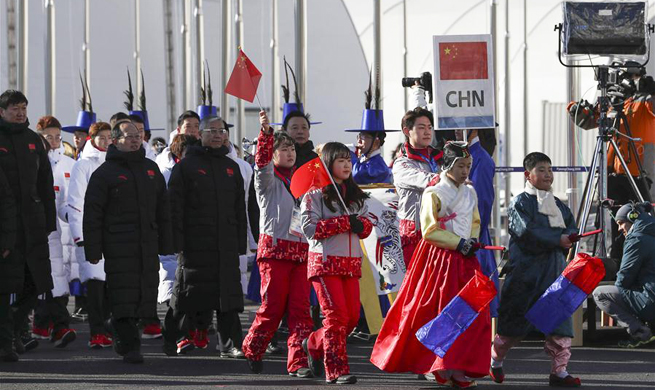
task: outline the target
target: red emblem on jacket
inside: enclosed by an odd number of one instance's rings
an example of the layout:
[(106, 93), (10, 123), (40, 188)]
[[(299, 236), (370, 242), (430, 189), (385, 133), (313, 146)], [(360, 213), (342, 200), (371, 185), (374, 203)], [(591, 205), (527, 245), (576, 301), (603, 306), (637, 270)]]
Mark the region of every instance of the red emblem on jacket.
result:
[(64, 175), (65, 178), (70, 178), (70, 174), (69, 172), (65, 172)]
[(206, 175), (206, 171), (203, 169), (198, 169), (198, 172), (204, 175)]
[(35, 144), (28, 144), (28, 147), (30, 151), (34, 151), (36, 149)]
[(147, 170), (147, 173), (149, 177), (153, 178), (155, 174), (154, 170)]
[(231, 177), (234, 175), (234, 172), (232, 168), (227, 168), (226, 171), (227, 175)]
[(54, 190), (55, 192), (59, 192), (60, 188), (59, 186), (54, 186)]
[(129, 179), (124, 175), (119, 175), (118, 178), (119, 179), (127, 181)]

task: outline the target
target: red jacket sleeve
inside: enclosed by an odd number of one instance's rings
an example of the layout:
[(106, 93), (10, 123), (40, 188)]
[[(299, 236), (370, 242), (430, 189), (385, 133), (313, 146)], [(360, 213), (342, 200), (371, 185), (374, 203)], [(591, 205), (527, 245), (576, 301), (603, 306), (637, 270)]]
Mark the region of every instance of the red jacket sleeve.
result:
[(317, 240), (328, 238), (332, 236), (350, 231), (350, 224), (348, 215), (342, 215), (344, 216), (335, 217), (324, 219), (319, 220), (316, 226), (316, 230), (313, 238)]
[(271, 162), (273, 154), (274, 138), (273, 134), (267, 134), (262, 131), (261, 130), (257, 140), (257, 150), (255, 156), (255, 162), (258, 168), (262, 168), (266, 166)]

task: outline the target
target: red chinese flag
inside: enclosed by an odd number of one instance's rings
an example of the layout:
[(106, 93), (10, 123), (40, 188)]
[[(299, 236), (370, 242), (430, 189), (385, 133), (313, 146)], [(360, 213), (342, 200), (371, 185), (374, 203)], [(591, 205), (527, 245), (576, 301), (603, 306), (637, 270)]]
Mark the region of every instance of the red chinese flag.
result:
[(440, 80), (457, 80), (484, 79), (488, 78), (487, 42), (439, 42), (439, 49), (440, 73)]
[(296, 170), (292, 177), (290, 188), (294, 197), (299, 198), (312, 189), (323, 188), (332, 182), (328, 173), (325, 169), (324, 164), (320, 161), (320, 157), (317, 157), (306, 163)]
[(238, 98), (253, 102), (256, 94), (258, 85), (262, 75), (260, 71), (256, 67), (249, 59), (241, 49), (239, 49), (239, 53), (231, 75), (225, 88), (225, 92)]

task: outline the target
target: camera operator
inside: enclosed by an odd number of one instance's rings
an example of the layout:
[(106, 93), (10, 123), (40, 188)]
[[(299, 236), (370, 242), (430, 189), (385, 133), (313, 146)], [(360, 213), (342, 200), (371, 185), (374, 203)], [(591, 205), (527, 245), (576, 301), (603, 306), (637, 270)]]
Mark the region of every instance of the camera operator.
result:
[[(607, 155), (608, 181), (608, 197), (616, 204), (625, 204), (638, 199), (631, 186), (627, 174), (631, 175), (645, 200), (651, 200), (650, 191), (652, 181), (648, 177), (648, 173), (652, 175), (655, 158), (655, 116), (653, 108), (653, 101), (655, 93), (655, 82), (651, 76), (647, 76), (644, 67), (633, 61), (627, 61), (618, 70), (616, 83), (608, 88), (608, 93), (611, 97), (612, 111), (618, 111), (612, 127), (616, 128), (619, 132), (640, 140), (635, 142), (614, 133), (613, 137), (618, 147), (618, 151), (624, 159), (628, 167), (628, 172), (623, 168), (616, 150), (610, 145)], [(568, 107), (569, 113), (577, 125), (585, 129), (598, 128), (599, 108), (586, 102), (572, 103)], [(616, 222), (612, 221), (612, 245), (610, 251), (610, 257), (617, 259), (621, 258), (624, 238), (619, 232)], [(640, 173), (640, 167), (645, 161), (649, 164)], [(611, 66), (616, 67), (616, 63)]]
[(647, 213), (652, 207), (649, 202), (644, 204), (627, 204), (622, 206), (616, 214), (615, 218), (622, 233), (626, 238), (622, 261), (615, 284), (607, 286), (599, 286), (593, 291), (593, 296), (599, 308), (617, 319), (621, 325), (626, 327), (631, 338), (627, 341), (620, 342), (619, 346), (633, 348), (655, 342), (655, 337), (646, 322), (655, 323), (655, 218)]

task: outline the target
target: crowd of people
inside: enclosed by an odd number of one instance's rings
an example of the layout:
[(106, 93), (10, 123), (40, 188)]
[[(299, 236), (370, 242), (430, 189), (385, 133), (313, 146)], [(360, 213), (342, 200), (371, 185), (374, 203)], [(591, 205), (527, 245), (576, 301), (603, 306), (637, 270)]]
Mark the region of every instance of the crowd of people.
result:
[[(163, 338), (163, 352), (171, 357), (206, 347), (215, 316), (219, 356), (245, 359), (253, 373), (261, 373), (281, 322), (288, 326), (287, 372), (296, 378), (324, 377), (328, 383), (351, 384), (358, 382), (349, 369), (346, 339), (356, 329), (366, 329), (366, 318), (361, 314), (359, 284), (364, 256), (360, 242), (375, 229), (368, 212), (368, 195), (359, 184), (393, 183), (398, 195), (399, 230), (407, 272), (396, 299), (387, 314), (372, 351), (371, 363), (387, 372), (410, 372), (455, 388), (475, 388), (475, 379), (489, 375), (497, 384), (504, 381), (503, 363), (510, 349), (535, 329), (524, 315), (566, 267), (565, 253), (573, 244), (570, 237), (578, 228), (569, 208), (552, 194), (553, 173), (549, 156), (535, 151), (524, 157), (525, 188), (509, 205), (509, 262), (502, 290), (453, 344), (444, 357), (420, 344), (415, 332), (441, 312), (475, 274), (481, 272), (499, 285), (495, 257), (481, 248), (492, 243), (489, 227), (494, 196), (494, 163), (486, 143), (491, 128), (455, 132), (447, 142), (435, 142), (432, 113), (420, 106), (404, 114), (401, 126), (406, 141), (396, 149), (392, 168), (386, 165), (380, 153), (386, 137), (381, 110), (365, 107), (363, 124), (352, 147), (333, 141), (315, 148), (310, 138), (311, 121), (300, 105), (286, 104), (282, 129), (275, 132), (265, 111), (260, 112), (260, 127), (253, 164), (241, 159), (229, 136), (231, 126), (212, 109), (182, 112), (168, 146), (162, 138), (148, 144), (150, 130), (143, 114), (117, 112), (109, 121), (65, 128), (52, 116), (41, 117), (32, 132), (27, 114), (28, 100), (20, 91), (6, 90), (0, 97), (0, 361), (18, 361), (21, 354), (37, 345), (36, 338), (51, 340), (60, 349), (77, 340), (67, 308), (69, 297), (76, 297), (76, 312), (88, 315), (90, 348), (113, 347), (126, 363), (142, 363), (141, 338)], [(627, 239), (616, 286), (603, 286), (593, 293), (601, 308), (628, 325), (631, 347), (655, 341), (651, 328), (655, 318), (655, 259), (652, 255), (655, 220), (644, 205), (626, 205), (615, 217)], [(551, 359), (550, 386), (579, 387), (582, 381), (566, 371), (571, 354), (572, 323), (570, 318), (545, 338), (545, 350)], [(244, 291), (241, 280), (243, 257), (255, 252), (261, 304), (245, 337), (238, 314), (244, 310)], [(295, 197), (290, 185), (295, 171), (307, 164), (325, 167), (333, 183)], [(74, 146), (62, 143), (61, 130), (74, 132)], [(157, 303), (168, 305), (163, 320), (157, 316)], [(491, 317), (498, 317), (497, 335), (492, 335)], [(320, 306), (323, 326), (311, 317)]]

